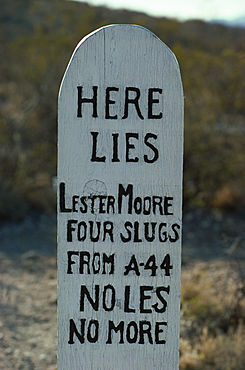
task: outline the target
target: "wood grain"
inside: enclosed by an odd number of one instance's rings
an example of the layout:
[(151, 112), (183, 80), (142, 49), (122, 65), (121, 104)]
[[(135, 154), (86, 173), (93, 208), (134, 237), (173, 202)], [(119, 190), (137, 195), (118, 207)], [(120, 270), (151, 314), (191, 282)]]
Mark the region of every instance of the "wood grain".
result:
[(139, 26), (125, 25), (115, 25), (102, 28), (84, 38), (75, 49), (66, 71), (60, 88), (58, 108), (58, 320), (59, 341), (58, 364), (60, 370), (79, 369), (142, 369), (178, 369), (181, 250), (182, 206), (183, 120), (183, 94), (179, 66), (171, 50), (151, 32)]

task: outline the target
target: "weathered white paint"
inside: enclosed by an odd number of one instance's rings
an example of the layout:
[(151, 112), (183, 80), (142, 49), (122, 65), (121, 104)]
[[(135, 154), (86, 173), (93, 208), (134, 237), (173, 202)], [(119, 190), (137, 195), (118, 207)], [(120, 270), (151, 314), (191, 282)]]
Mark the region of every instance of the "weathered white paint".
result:
[[(62, 82), (59, 98), (58, 163), (58, 184), (62, 183), (58, 199), (58, 316), (59, 338), (58, 362), (59, 370), (82, 369), (118, 369), (156, 369), (173, 370), (178, 368), (179, 328), (179, 307), (181, 256), (182, 160), (183, 152), (183, 93), (178, 63), (168, 47), (149, 31), (141, 27), (129, 25), (116, 25), (102, 28), (89, 35), (80, 42), (71, 59)], [(85, 222), (89, 230), (92, 221), (99, 222), (106, 227), (105, 239), (101, 236), (98, 242), (90, 240), (89, 231), (84, 235)], [(133, 190), (133, 213), (128, 212), (128, 197), (124, 196), (121, 212), (118, 206), (118, 189)], [(78, 111), (78, 94), (83, 93), (82, 97), (93, 98), (93, 86), (97, 86), (97, 112), (93, 112), (93, 103), (82, 103), (82, 113)], [(114, 255), (114, 273), (103, 273), (103, 264), (98, 265), (99, 258), (103, 259), (103, 254)], [(79, 261), (85, 251), (94, 257), (94, 267), (90, 264), (90, 275), (87, 270), (79, 271)], [(95, 298), (97, 288), (99, 292), (99, 306), (93, 308), (85, 294), (84, 305), (80, 301), (81, 285)], [(82, 336), (81, 319), (86, 319), (84, 341), (75, 334), (69, 345), (69, 325), (70, 319)], [(90, 320), (97, 320), (100, 329), (94, 343), (88, 341), (87, 332)], [(108, 335), (110, 320), (116, 325), (124, 321), (123, 337), (120, 344), (120, 331), (112, 333), (111, 344)], [(85, 202), (92, 202), (86, 197), (100, 194), (100, 204), (96, 203), (92, 211), (81, 212), (80, 207), (85, 210)], [(170, 256), (171, 269), (167, 272), (160, 266), (166, 255)], [(153, 275), (151, 269), (153, 257), (146, 263), (152, 254), (158, 267)], [(83, 222), (81, 229), (80, 242), (77, 237), (77, 224)], [(140, 210), (140, 201), (145, 202), (145, 215)], [(149, 226), (148, 242), (142, 229)], [(155, 231), (155, 239), (150, 241), (152, 226)], [(125, 275), (126, 268), (131, 260), (131, 271)], [(107, 103), (107, 115), (114, 118), (105, 118), (105, 107)], [(150, 203), (155, 203), (155, 209), (148, 207)], [(90, 329), (95, 329), (96, 324), (91, 323)], [(125, 296), (129, 299), (125, 309)], [(94, 161), (91, 161), (94, 144)], [(135, 274), (137, 266), (141, 275)], [(135, 225), (136, 231), (136, 236), (131, 225)], [(165, 205), (164, 210), (156, 204)], [(128, 323), (131, 328), (127, 335)], [(92, 330), (92, 338), (97, 334)]]

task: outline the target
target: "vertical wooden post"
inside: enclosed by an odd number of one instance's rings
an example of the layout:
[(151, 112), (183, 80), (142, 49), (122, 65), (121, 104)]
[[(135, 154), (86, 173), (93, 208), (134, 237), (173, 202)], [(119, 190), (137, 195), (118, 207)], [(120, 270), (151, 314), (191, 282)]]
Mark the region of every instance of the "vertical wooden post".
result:
[(77, 47), (66, 70), (60, 89), (58, 115), (58, 323), (59, 330), (58, 370), (83, 369), (120, 369), (158, 369), (171, 370), (178, 369), (181, 250), (182, 206), (183, 111), (183, 92), (178, 64), (171, 50), (152, 33), (142, 27), (130, 25), (115, 25), (102, 28), (84, 38)]

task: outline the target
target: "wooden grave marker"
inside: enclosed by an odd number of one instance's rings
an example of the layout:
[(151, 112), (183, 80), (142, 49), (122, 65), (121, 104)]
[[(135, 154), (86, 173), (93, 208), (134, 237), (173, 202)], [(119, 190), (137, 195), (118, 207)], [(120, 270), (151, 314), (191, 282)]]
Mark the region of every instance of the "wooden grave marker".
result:
[(58, 338), (58, 370), (83, 369), (105, 370), (144, 369), (178, 370), (179, 346), (179, 324), (181, 253), (183, 127), (183, 91), (178, 63), (170, 49), (151, 32), (139, 26), (127, 25), (115, 25), (102, 28), (88, 35), (77, 46), (67, 68), (60, 88), (58, 112)]

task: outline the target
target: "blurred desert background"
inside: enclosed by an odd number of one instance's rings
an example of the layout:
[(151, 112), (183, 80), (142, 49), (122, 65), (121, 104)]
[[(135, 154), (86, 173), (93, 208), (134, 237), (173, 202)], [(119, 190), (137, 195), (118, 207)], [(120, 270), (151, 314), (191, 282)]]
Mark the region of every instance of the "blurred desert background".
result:
[(171, 18), (150, 16), (142, 12), (111, 9), (101, 6), (92, 6), (86, 3), (60, 0), (8, 0), (0, 0), (0, 199), (0, 369), (56, 370), (57, 329), (56, 256), (56, 169), (57, 125), (57, 97), (61, 79), (74, 48), (84, 36), (102, 26), (118, 23), (138, 24), (149, 29), (171, 48), (178, 60), (182, 76), (185, 99), (185, 131), (182, 280), (181, 312), (180, 370), (243, 370), (245, 365), (244, 339), (245, 335), (245, 186), (244, 166), (245, 155), (245, 27), (218, 22), (207, 22), (200, 20), (179, 20)]

